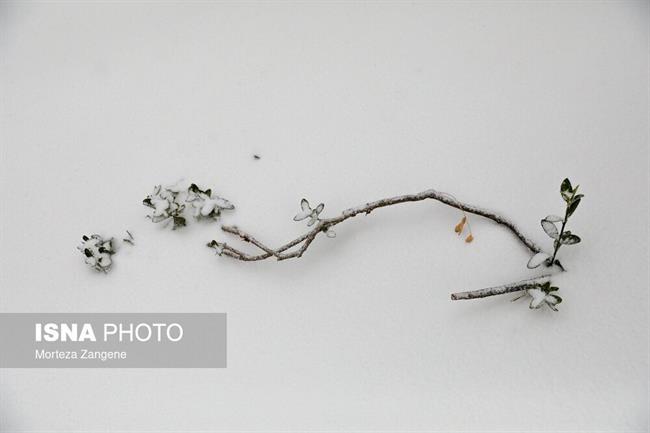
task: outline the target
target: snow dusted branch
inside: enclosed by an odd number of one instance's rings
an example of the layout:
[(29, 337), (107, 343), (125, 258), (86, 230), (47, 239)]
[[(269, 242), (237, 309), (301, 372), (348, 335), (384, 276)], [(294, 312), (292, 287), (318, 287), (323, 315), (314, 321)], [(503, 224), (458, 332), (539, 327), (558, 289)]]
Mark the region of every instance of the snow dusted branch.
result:
[(516, 292), (538, 288), (543, 283), (548, 282), (552, 274), (546, 274), (538, 277), (504, 285), (472, 291), (459, 292), (451, 294), (451, 300), (468, 300)]
[[(431, 189), (415, 194), (402, 195), (371, 202), (345, 210), (337, 217), (322, 219), (317, 218), (323, 208), (322, 204), (312, 210), (305, 199), (302, 203), (303, 209), (302, 213), (296, 216), (296, 220), (310, 218), (308, 225), (314, 225), (309, 231), (295, 239), (275, 249), (269, 247), (263, 244), (251, 235), (236, 226), (223, 226), (222, 230), (228, 233), (236, 235), (241, 239), (252, 244), (261, 250), (261, 254), (251, 254), (244, 252), (225, 243), (221, 243), (214, 240), (207, 245), (216, 249), (218, 253), (233, 258), (244, 261), (259, 261), (273, 257), (278, 260), (283, 260), (301, 257), (319, 234), (324, 233), (330, 237), (336, 236), (331, 229), (335, 226), (349, 219), (361, 214), (367, 215), (377, 209), (408, 202), (416, 202), (431, 199), (460, 210), (466, 213), (478, 215), (505, 227), (529, 250), (535, 254), (542, 252), (541, 248), (519, 230), (513, 222), (493, 211), (487, 210), (473, 205), (462, 203), (449, 194)], [(293, 247), (298, 247), (290, 252)]]

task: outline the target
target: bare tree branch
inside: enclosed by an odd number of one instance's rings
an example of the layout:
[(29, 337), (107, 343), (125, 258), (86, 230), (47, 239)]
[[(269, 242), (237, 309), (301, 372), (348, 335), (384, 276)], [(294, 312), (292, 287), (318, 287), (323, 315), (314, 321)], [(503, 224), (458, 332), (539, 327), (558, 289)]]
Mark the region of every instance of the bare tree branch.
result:
[[(275, 257), (278, 261), (301, 257), (320, 233), (325, 233), (328, 229), (360, 214), (369, 214), (373, 211), (380, 208), (408, 202), (416, 202), (428, 199), (432, 199), (462, 211), (489, 219), (505, 227), (516, 236), (523, 245), (534, 254), (540, 252), (541, 248), (528, 238), (508, 219), (492, 211), (486, 210), (476, 206), (463, 203), (457, 200), (451, 195), (430, 189), (416, 194), (403, 195), (379, 200), (345, 210), (342, 214), (336, 217), (319, 220), (310, 231), (287, 243), (275, 249), (270, 248), (263, 244), (251, 235), (234, 226), (223, 226), (221, 230), (235, 235), (260, 249), (263, 253), (255, 255), (249, 254), (232, 247), (227, 244), (219, 244), (223, 249), (221, 253), (229, 257), (244, 261), (257, 261)], [(300, 244), (302, 244), (292, 252), (286, 252)]]
[(538, 277), (517, 282), (499, 286), (472, 291), (459, 292), (451, 294), (451, 300), (468, 300), (516, 292), (524, 290), (536, 288), (541, 284), (549, 280), (552, 275), (551, 274), (547, 274)]

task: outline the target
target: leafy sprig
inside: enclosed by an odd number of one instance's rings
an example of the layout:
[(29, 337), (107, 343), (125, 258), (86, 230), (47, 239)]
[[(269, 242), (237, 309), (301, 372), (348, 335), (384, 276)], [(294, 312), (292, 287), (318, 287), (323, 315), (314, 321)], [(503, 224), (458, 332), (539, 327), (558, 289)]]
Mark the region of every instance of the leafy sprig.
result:
[(567, 177), (561, 184), (560, 189), (561, 196), (565, 202), (565, 210), (564, 217), (553, 215), (549, 215), (541, 220), (541, 224), (542, 228), (547, 235), (553, 239), (553, 253), (550, 255), (544, 252), (540, 252), (531, 257), (527, 265), (529, 269), (536, 268), (542, 264), (549, 266), (556, 265), (563, 269), (562, 265), (557, 259), (557, 255), (560, 249), (564, 245), (574, 245), (581, 242), (581, 238), (577, 235), (566, 229), (569, 218), (574, 214), (584, 196), (583, 194), (578, 194), (579, 184), (574, 188)]
[(555, 238), (554, 245), (554, 252), (550, 262), (555, 264), (555, 259), (559, 250), (562, 245), (573, 245), (581, 242), (581, 238), (569, 231), (565, 231), (566, 225), (569, 219), (573, 214), (579, 205), (584, 195), (582, 194), (577, 194), (579, 185), (573, 188), (568, 178), (565, 178), (561, 185), (561, 194), (566, 203), (565, 217), (564, 217), (558, 237)]
[[(575, 212), (584, 196), (583, 194), (578, 194), (579, 184), (574, 188), (567, 177), (562, 182), (560, 188), (560, 193), (562, 198), (565, 202), (565, 208), (564, 217), (553, 215), (549, 215), (541, 220), (541, 226), (544, 231), (549, 237), (553, 239), (553, 251), (552, 255), (544, 252), (539, 252), (529, 259), (527, 266), (530, 270), (538, 267), (543, 264), (548, 267), (556, 265), (564, 272), (564, 268), (557, 258), (557, 254), (563, 245), (574, 245), (581, 242), (581, 238), (570, 231), (566, 230), (569, 219)], [(534, 288), (525, 290), (524, 294), (517, 299), (528, 295), (532, 297), (530, 308), (535, 309), (539, 308), (545, 304), (555, 311), (557, 311), (556, 305), (562, 302), (562, 298), (553, 293), (559, 289), (550, 285), (549, 281)]]

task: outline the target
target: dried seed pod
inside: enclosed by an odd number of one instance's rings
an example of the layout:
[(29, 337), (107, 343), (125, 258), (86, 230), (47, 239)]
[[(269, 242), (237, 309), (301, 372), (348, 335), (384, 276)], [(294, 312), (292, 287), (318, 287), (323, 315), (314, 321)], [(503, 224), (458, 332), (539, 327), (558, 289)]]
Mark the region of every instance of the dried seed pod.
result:
[(460, 222), (456, 225), (454, 231), (459, 235), (461, 234), (464, 228), (467, 218), (464, 215)]

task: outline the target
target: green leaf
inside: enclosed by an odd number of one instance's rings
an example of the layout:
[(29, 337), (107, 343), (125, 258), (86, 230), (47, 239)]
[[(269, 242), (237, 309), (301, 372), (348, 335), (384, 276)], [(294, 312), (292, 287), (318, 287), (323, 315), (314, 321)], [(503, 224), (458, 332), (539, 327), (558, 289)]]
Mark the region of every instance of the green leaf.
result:
[(554, 239), (558, 239), (559, 233), (557, 228), (554, 223), (548, 220), (542, 218), (541, 222), (541, 226), (548, 236)]
[(547, 253), (541, 252), (532, 256), (528, 263), (527, 264), (528, 269), (532, 269), (536, 268), (550, 258), (550, 257)]
[(569, 205), (567, 211), (567, 218), (571, 216), (575, 211), (579, 205), (581, 201), (581, 200), (579, 197), (577, 200), (573, 200)]
[(573, 189), (571, 183), (568, 178), (565, 178), (561, 184), (560, 192), (565, 201), (568, 201), (573, 193)]
[(569, 231), (568, 231), (564, 233), (560, 239), (560, 243), (564, 245), (572, 245), (581, 242), (581, 238), (578, 236), (573, 234)]

